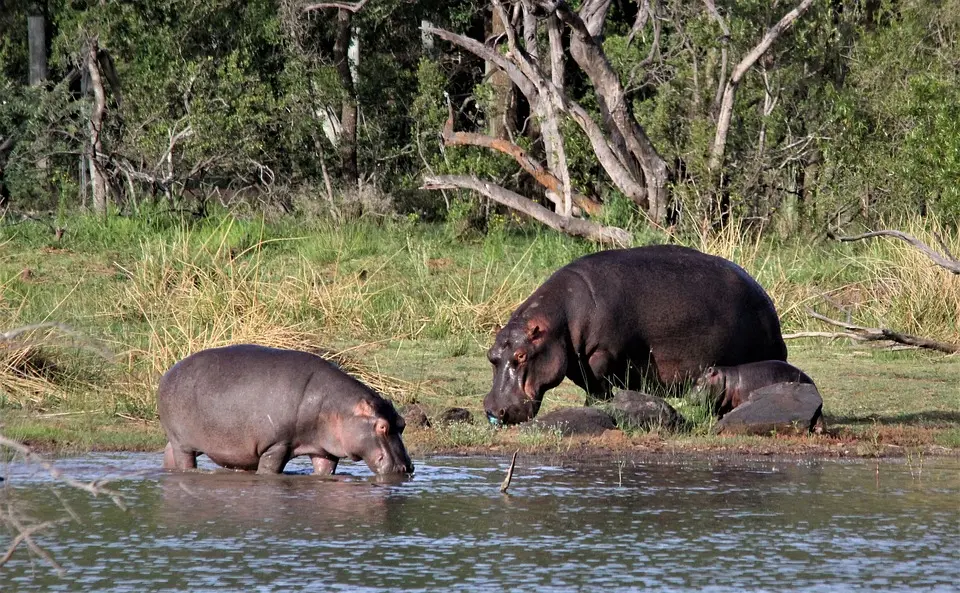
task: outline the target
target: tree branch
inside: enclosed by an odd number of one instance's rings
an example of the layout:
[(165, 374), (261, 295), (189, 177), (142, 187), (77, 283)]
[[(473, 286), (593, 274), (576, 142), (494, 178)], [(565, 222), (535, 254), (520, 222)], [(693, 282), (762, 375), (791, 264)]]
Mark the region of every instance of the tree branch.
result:
[(937, 235), (938, 242), (946, 255), (942, 255), (912, 235), (897, 230), (880, 230), (853, 236), (837, 236), (832, 231), (828, 231), (827, 236), (841, 242), (850, 242), (880, 236), (887, 236), (896, 238), (906, 242), (919, 250), (936, 264), (954, 274), (960, 274), (960, 261), (952, 255), (942, 239)]
[(809, 315), (824, 322), (848, 330), (842, 334), (830, 335), (825, 337), (846, 337), (862, 341), (890, 341), (919, 348), (929, 349), (950, 354), (960, 352), (960, 345), (930, 339), (897, 332), (884, 328), (870, 328), (856, 325), (827, 317), (807, 308), (806, 310)]
[(70, 486), (87, 492), (96, 497), (100, 495), (108, 496), (121, 510), (127, 510), (120, 492), (103, 487), (109, 480), (97, 480), (88, 483), (79, 481), (69, 477), (41, 456), (37, 454), (30, 448), (16, 441), (0, 435), (0, 447), (4, 447), (20, 453), (26, 460), (36, 463), (42, 467), (54, 478)]
[(736, 90), (742, 78), (753, 65), (794, 22), (810, 8), (815, 0), (802, 0), (800, 4), (781, 18), (779, 22), (770, 28), (758, 44), (736, 65), (725, 87), (721, 104), (714, 143), (712, 148), (708, 166), (711, 171), (718, 171), (723, 162), (726, 140), (731, 120)]
[(643, 207), (647, 205), (646, 199), (647, 192), (645, 187), (623, 163), (623, 155), (619, 156), (610, 143), (604, 132), (588, 112), (576, 102), (569, 99), (562, 90), (555, 85), (529, 63), (525, 64), (524, 69), (507, 57), (478, 41), (449, 31), (431, 26), (423, 26), (422, 30), (460, 47), (486, 61), (492, 62), (507, 73), (511, 80), (529, 100), (532, 105), (538, 105), (542, 101), (552, 101), (556, 109), (568, 114), (584, 132), (590, 142), (599, 162), (615, 185), (628, 197)]
[(340, 2), (326, 2), (313, 4), (305, 6), (300, 10), (304, 13), (319, 10), (335, 8), (344, 10), (355, 13), (362, 9), (370, 0), (360, 0), (359, 2), (352, 4)]
[[(462, 132), (453, 132), (453, 106), (449, 106), (449, 116), (442, 132), (442, 138), (445, 146), (471, 145), (492, 149), (511, 156), (521, 167), (546, 189), (558, 195), (563, 195), (566, 189), (562, 182), (552, 173), (541, 166), (538, 162), (519, 146), (507, 140), (476, 133)], [(578, 193), (571, 192), (571, 197), (574, 203), (584, 211), (592, 215), (598, 214), (601, 208), (600, 203)]]
[(449, 175), (433, 176), (424, 176), (424, 182), (420, 189), (437, 189), (456, 188), (473, 190), (497, 202), (527, 215), (552, 228), (572, 235), (587, 238), (591, 240), (623, 246), (629, 245), (632, 239), (631, 233), (615, 227), (605, 227), (591, 221), (561, 216), (525, 197), (500, 186), (481, 180), (474, 176)]

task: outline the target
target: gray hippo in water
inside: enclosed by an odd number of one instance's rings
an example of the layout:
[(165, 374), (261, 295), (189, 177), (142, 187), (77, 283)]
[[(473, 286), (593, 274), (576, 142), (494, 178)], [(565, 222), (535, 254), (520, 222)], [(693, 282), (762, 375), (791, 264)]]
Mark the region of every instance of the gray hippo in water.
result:
[(546, 391), (558, 385), (566, 377), (586, 391), (589, 398), (609, 398), (612, 386), (640, 390), (653, 384), (671, 387), (691, 381), (710, 365), (734, 365), (763, 360), (787, 360), (787, 350), (774, 304), (764, 290), (747, 272), (733, 262), (681, 246), (662, 245), (603, 251), (582, 257), (553, 273), (513, 314), (497, 335), (487, 355), (493, 366), (493, 384), (483, 403), (488, 417), (495, 424), (517, 424), (536, 416)]
[(401, 438), (405, 423), (391, 403), (329, 361), (311, 353), (252, 345), (235, 345), (199, 351), (178, 362), (161, 377), (157, 397), (160, 421), (169, 439), (164, 455), (163, 467), (171, 469), (196, 469), (196, 456), (202, 453), (221, 466), (264, 473), (280, 473), (291, 458), (309, 454), (316, 474), (333, 474), (340, 458), (363, 459), (376, 474), (413, 473), (413, 466)]

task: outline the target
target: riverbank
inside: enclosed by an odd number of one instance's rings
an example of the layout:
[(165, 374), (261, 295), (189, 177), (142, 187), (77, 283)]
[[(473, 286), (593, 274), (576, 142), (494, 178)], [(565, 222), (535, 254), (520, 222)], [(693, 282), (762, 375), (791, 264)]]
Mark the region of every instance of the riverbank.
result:
[[(659, 454), (739, 451), (824, 456), (940, 455), (960, 452), (960, 356), (810, 338), (788, 340), (791, 361), (813, 377), (824, 398), (826, 434), (801, 437), (711, 437), (712, 418), (687, 399), (672, 402), (694, 427), (687, 433), (613, 433), (594, 439), (562, 438), (557, 433), (520, 428), (496, 431), (482, 419), (481, 399), (489, 388), (490, 367), (484, 356), (499, 323), (554, 270), (597, 246), (533, 229), (499, 227), (483, 236), (456, 236), (449, 227), (398, 220), (364, 221), (342, 224), (241, 220), (227, 217), (197, 221), (117, 218), (106, 221), (70, 217), (58, 223), (68, 231), (54, 236), (47, 225), (29, 221), (0, 227), (0, 330), (46, 323), (0, 348), (0, 432), (54, 454), (98, 450), (159, 451), (165, 442), (156, 414), (154, 394), (158, 377), (178, 359), (203, 348), (242, 341), (325, 352), (399, 405), (420, 403), (434, 419), (449, 407), (464, 407), (474, 414), (473, 422), (410, 431), (404, 436), (413, 454), (500, 454), (509, 452), (619, 455), (626, 451)], [(882, 326), (946, 341), (960, 342), (960, 280), (935, 267), (909, 247), (892, 241), (860, 244), (749, 242), (731, 235), (687, 244), (737, 261), (759, 280), (775, 301), (786, 333), (827, 329), (804, 312), (807, 306), (863, 325)], [(583, 392), (567, 382), (547, 394), (543, 410), (582, 405)], [(944, 241), (960, 253), (960, 237), (946, 233)], [(643, 242), (685, 241), (651, 233)]]

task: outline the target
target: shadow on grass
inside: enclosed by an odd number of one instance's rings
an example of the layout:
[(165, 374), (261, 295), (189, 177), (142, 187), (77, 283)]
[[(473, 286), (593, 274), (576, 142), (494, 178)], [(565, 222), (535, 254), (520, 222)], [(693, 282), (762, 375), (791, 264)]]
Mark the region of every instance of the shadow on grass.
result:
[(946, 411), (925, 411), (925, 412), (885, 415), (869, 414), (861, 416), (846, 415), (840, 416), (825, 415), (825, 420), (830, 424), (864, 425), (877, 423), (883, 425), (893, 425), (897, 424), (910, 425), (960, 425), (960, 412)]

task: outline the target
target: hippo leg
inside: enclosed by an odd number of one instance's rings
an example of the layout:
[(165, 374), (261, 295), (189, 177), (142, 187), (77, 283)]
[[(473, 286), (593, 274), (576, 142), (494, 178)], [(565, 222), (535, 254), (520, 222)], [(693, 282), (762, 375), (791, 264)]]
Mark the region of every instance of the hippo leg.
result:
[(589, 375), (592, 375), (592, 379), (587, 377), (587, 373), (584, 373), (584, 385), (582, 386), (586, 392), (585, 405), (590, 405), (607, 397), (609, 390), (609, 384), (605, 379), (611, 368), (612, 362), (612, 357), (606, 350), (596, 350), (589, 358), (587, 362)]
[(182, 470), (189, 469), (196, 469), (197, 466), (196, 461), (197, 453), (194, 451), (184, 451), (168, 442), (164, 452), (163, 469), (178, 469)]
[(257, 474), (278, 474), (282, 472), (286, 464), (289, 460), (291, 451), (289, 446), (285, 443), (277, 443), (269, 448), (261, 454), (258, 465)]
[(311, 461), (316, 475), (331, 475), (335, 472), (339, 459), (320, 455), (311, 455)]

